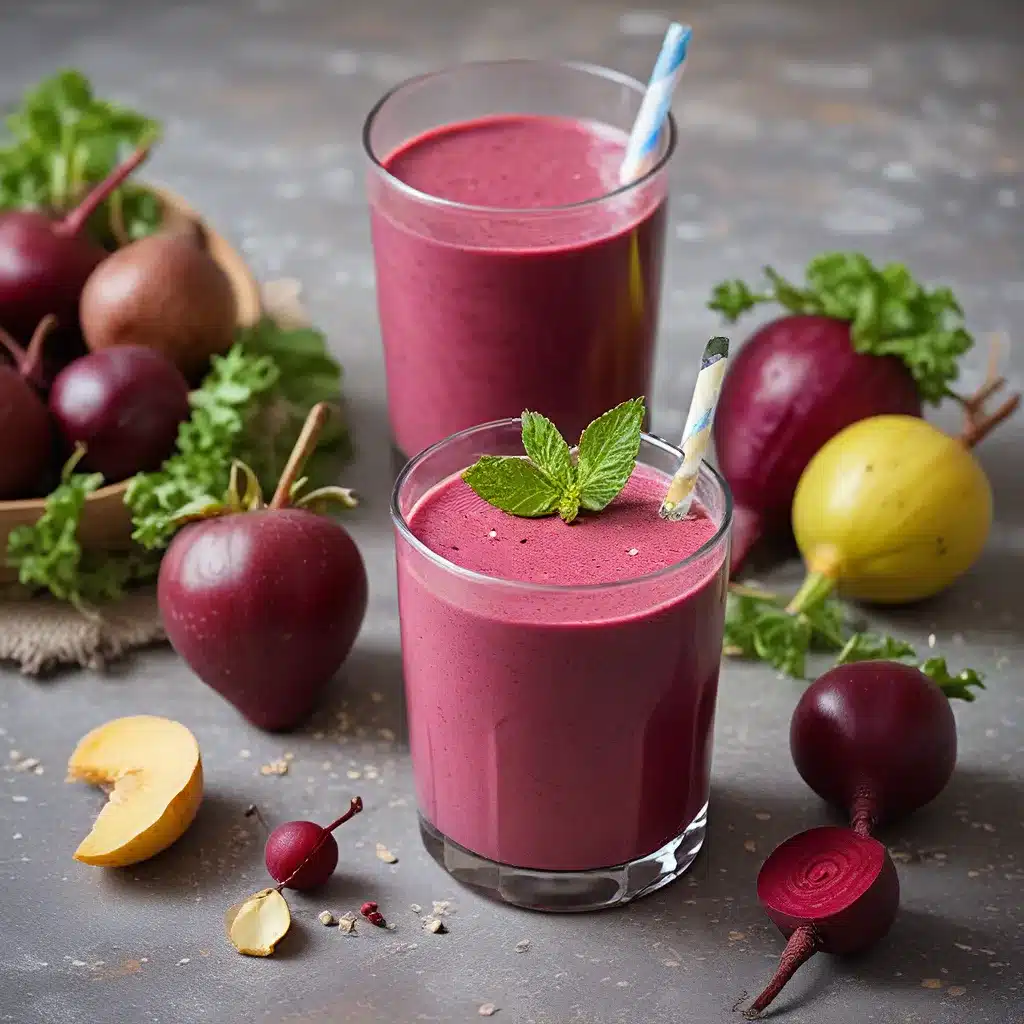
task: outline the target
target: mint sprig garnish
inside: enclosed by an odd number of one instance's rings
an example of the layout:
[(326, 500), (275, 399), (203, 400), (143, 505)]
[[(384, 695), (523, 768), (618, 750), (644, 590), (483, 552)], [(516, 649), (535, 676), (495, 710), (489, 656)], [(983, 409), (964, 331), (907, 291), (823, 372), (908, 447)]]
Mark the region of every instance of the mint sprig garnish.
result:
[(463, 479), (481, 499), (506, 513), (521, 517), (536, 518), (558, 513), (565, 523), (571, 523), (582, 508), (591, 512), (600, 512), (621, 492), (630, 478), (638, 458), (645, 407), (643, 397), (623, 402), (592, 422), (583, 432), (574, 458), (570, 447), (552, 422), (538, 413), (527, 411), (522, 414), (522, 440), (526, 456), (484, 456), (463, 472)]
[(926, 288), (913, 277), (905, 265), (893, 262), (877, 268), (865, 255), (855, 252), (834, 252), (818, 255), (807, 264), (805, 285), (792, 284), (769, 266), (763, 269), (768, 286), (757, 292), (738, 279), (716, 285), (708, 308), (719, 312), (730, 323), (761, 303), (774, 303), (795, 314), (818, 314), (850, 321), (852, 346), (857, 353), (899, 357), (911, 373), (923, 400), (936, 404), (951, 395), (950, 386), (958, 377), (958, 359), (971, 348), (975, 340), (965, 327), (962, 308), (948, 287)]

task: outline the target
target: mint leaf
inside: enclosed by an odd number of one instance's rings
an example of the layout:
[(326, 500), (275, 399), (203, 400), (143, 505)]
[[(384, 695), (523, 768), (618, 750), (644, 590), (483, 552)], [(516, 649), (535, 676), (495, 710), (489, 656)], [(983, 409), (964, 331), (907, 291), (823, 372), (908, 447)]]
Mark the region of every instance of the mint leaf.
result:
[(522, 415), (522, 441), (524, 448), (532, 463), (544, 473), (561, 489), (567, 489), (575, 480), (575, 471), (568, 444), (551, 421), (539, 413), (525, 411)]
[(638, 398), (620, 404), (591, 423), (584, 431), (580, 440), (576, 470), (582, 507), (590, 511), (601, 511), (624, 489), (635, 466), (639, 452), (645, 400)]
[(548, 515), (558, 509), (561, 496), (560, 490), (540, 469), (527, 459), (515, 457), (484, 456), (463, 472), (463, 478), (479, 497), (496, 507), (513, 515), (532, 518)]
[(463, 479), (479, 497), (508, 514), (526, 517), (540, 517), (557, 512), (567, 524), (573, 522), (582, 508), (599, 512), (619, 494), (630, 478), (639, 452), (644, 400), (639, 398), (621, 404), (592, 422), (583, 432), (575, 465), (569, 446), (552, 422), (540, 414), (527, 411), (522, 414), (522, 442), (528, 457), (500, 456), (483, 456), (462, 474)]

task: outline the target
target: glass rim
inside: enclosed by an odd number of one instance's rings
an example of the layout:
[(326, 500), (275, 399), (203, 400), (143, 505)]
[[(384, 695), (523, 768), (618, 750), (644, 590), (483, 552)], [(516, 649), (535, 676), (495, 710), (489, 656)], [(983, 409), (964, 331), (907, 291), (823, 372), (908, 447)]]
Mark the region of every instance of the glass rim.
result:
[(621, 185), (599, 196), (567, 204), (523, 209), (474, 205), (433, 195), (415, 188), (392, 174), (383, 164), (371, 145), (370, 136), (376, 118), (391, 99), (405, 89), (462, 70), (521, 65), (544, 65), (582, 72), (631, 89), (642, 96), (647, 89), (643, 83), (629, 75), (589, 62), (566, 61), (543, 58), (515, 58), (511, 59), (470, 61), (452, 65), (406, 79), (384, 93), (364, 119), (362, 138), (364, 152), (373, 170), (391, 186), (411, 199), (443, 209), (469, 213), (525, 218), (577, 210), (603, 203), (628, 194), (648, 183), (667, 166), (676, 149), (678, 134), (674, 116), (670, 111), (667, 117), (668, 140), (664, 151), (652, 167), (634, 181)]
[[(608, 591), (645, 583), (669, 576), (702, 558), (715, 549), (728, 534), (733, 519), (734, 501), (728, 483), (719, 471), (705, 460), (700, 464), (698, 478), (710, 478), (723, 494), (724, 502), (722, 520), (712, 537), (686, 558), (650, 573), (610, 582), (571, 585), (538, 583), (492, 576), (460, 566), (427, 546), (413, 534), (398, 502), (404, 485), (413, 470), (434, 453), (456, 441), (467, 438), (478, 432), (506, 427), (521, 427), (521, 418), (513, 417), (487, 422), (455, 433), (435, 443), (408, 460), (398, 476), (392, 490), (390, 509), (392, 521), (402, 538), (420, 554), (447, 571), (475, 583), (508, 588), (519, 591), (570, 594)], [(642, 440), (672, 455), (681, 463), (683, 456), (681, 449), (658, 436), (644, 432), (641, 436)]]

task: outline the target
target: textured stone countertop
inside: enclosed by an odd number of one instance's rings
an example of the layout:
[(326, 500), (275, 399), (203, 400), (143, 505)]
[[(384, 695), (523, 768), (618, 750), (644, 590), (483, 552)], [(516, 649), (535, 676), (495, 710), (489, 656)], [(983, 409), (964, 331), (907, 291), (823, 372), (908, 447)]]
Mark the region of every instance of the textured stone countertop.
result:
[[(645, 76), (664, 25), (661, 16), (607, 0), (378, 0), (9, 1), (0, 14), (0, 104), (60, 65), (84, 68), (100, 89), (163, 119), (168, 127), (152, 173), (190, 199), (239, 244), (260, 276), (295, 275), (343, 366), (360, 456), (344, 478), (367, 499), (351, 521), (371, 573), (372, 597), (364, 632), (328, 704), (302, 732), (284, 739), (255, 732), (165, 649), (138, 655), (105, 675), (77, 671), (41, 683), (4, 671), (0, 705), (0, 1020), (26, 1024), (474, 1021), (485, 1002), (508, 1024), (708, 1024), (738, 1020), (731, 1006), (766, 980), (782, 944), (756, 903), (754, 881), (762, 857), (790, 832), (832, 819), (796, 775), (787, 750), (788, 719), (800, 687), (759, 666), (724, 665), (718, 715), (709, 847), (689, 877), (622, 911), (581, 917), (536, 915), (491, 904), (456, 886), (420, 849), (404, 730), (392, 545), (386, 502), (392, 477), (358, 134), (364, 114), (383, 90), (410, 74), (459, 60), (514, 55), (572, 55)], [(1018, 0), (867, 0), (695, 0), (667, 11), (694, 23), (698, 39), (676, 108), (683, 138), (675, 165), (670, 257), (654, 402), (656, 432), (678, 436), (699, 350), (716, 323), (703, 304), (712, 283), (771, 263), (791, 272), (822, 248), (851, 247), (909, 262), (920, 275), (954, 284), (977, 334), (1019, 334), (1024, 302), (1024, 10)], [(998, 521), (978, 569), (939, 600), (889, 616), (891, 628), (988, 672), (988, 689), (974, 705), (956, 707), (962, 749), (953, 783), (932, 806), (883, 835), (898, 854), (903, 906), (889, 937), (856, 962), (816, 958), (779, 999), (773, 1021), (899, 1024), (1016, 1024), (1024, 1020), (1024, 590), (1024, 417), (1018, 417), (979, 451), (997, 493)], [(131, 870), (106, 872), (73, 863), (70, 854), (100, 805), (100, 794), (62, 782), (67, 755), (84, 730), (121, 713), (163, 713), (188, 723), (203, 746), (208, 795), (194, 827), (169, 853)], [(264, 884), (260, 833), (243, 809), (255, 801), (269, 820), (330, 818), (357, 788), (369, 809), (345, 828), (342, 867), (324, 894), (293, 897), (294, 934), (271, 961), (242, 958), (224, 940), (224, 908)], [(321, 908), (342, 912), (374, 896), (398, 928), (347, 937), (316, 923)], [(425, 933), (409, 905), (451, 900), (447, 935)], [(14, 771), (7, 747), (40, 761), (44, 774)], [(1010, 359), (1015, 385), (1024, 384), (1024, 352), (1015, 336)], [(259, 766), (293, 753), (287, 776), (261, 776)], [(969, 362), (966, 384), (976, 386), (984, 373), (983, 345)], [(400, 858), (389, 866), (373, 855), (379, 841)]]

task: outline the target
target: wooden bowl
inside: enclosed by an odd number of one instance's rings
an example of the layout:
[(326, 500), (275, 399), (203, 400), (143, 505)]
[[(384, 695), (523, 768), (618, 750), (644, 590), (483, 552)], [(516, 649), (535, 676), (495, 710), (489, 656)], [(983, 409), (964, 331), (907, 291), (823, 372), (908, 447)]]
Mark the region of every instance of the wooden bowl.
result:
[[(170, 217), (181, 216), (199, 220), (205, 229), (209, 251), (230, 278), (236, 297), (239, 326), (249, 326), (257, 322), (261, 315), (261, 299), (259, 287), (241, 256), (224, 237), (207, 224), (183, 199), (165, 188), (150, 186), (163, 202)], [(131, 515), (123, 501), (128, 485), (126, 480), (101, 488), (88, 497), (81, 517), (78, 536), (83, 548), (98, 550), (127, 550), (131, 544)], [(7, 543), (10, 532), (18, 526), (34, 524), (44, 511), (45, 503), (43, 499), (0, 501), (0, 562), (0, 583), (17, 581), (17, 571), (6, 564)]]

